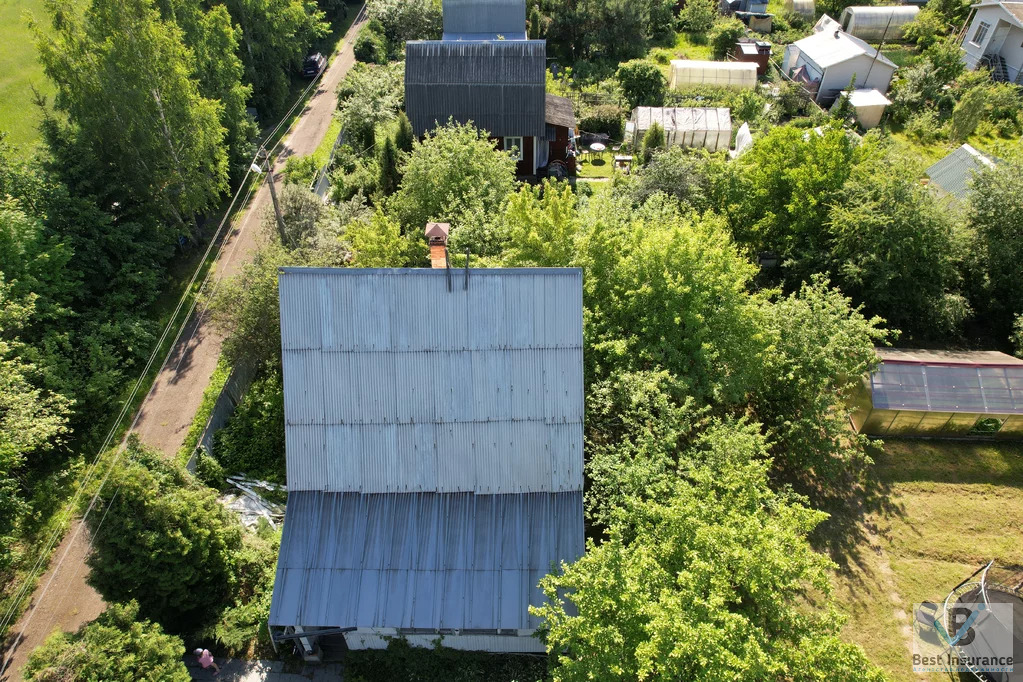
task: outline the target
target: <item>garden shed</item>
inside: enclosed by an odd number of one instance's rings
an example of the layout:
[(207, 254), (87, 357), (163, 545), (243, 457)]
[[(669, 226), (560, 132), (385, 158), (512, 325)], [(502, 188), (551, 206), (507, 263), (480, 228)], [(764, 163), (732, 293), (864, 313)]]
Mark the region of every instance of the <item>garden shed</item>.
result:
[(891, 101), (876, 89), (858, 89), (851, 92), (844, 91), (836, 101), (833, 108), (839, 107), (842, 99), (848, 99), (855, 112), (856, 119), (864, 129), (871, 129), (879, 125), (881, 118)]
[(670, 69), (669, 84), (673, 89), (695, 86), (711, 86), (738, 89), (753, 89), (757, 82), (757, 67), (755, 63), (732, 61), (672, 60)]
[(641, 107), (637, 107), (632, 113), (629, 127), (632, 145), (638, 148), (644, 136), (654, 123), (659, 124), (665, 132), (665, 143), (669, 146), (704, 148), (712, 152), (728, 150), (731, 140), (732, 127), (730, 109), (726, 108)]
[(996, 165), (994, 161), (969, 144), (964, 144), (928, 168), (926, 174), (930, 180), (929, 187), (942, 199), (958, 202), (962, 202), (967, 199), (970, 191), (970, 185), (976, 173), (988, 168), (992, 168)]
[(883, 94), (887, 92), (897, 65), (861, 39), (838, 29), (833, 30), (829, 27), (787, 46), (784, 53), (783, 72), (791, 78), (798, 78), (817, 91), (816, 100), (819, 104), (830, 105), (839, 94), (849, 86), (852, 81), (855, 89), (875, 89)]
[(982, 438), (1023, 439), (1023, 360), (995, 351), (940, 351), (905, 349), (878, 349), (881, 363), (877, 370), (865, 379), (854, 406), (852, 421), (856, 431), (873, 436), (906, 436), (948, 438)]
[(768, 69), (771, 53), (771, 44), (766, 41), (754, 41), (748, 40), (741, 40), (734, 45), (733, 58), (739, 62), (755, 63), (757, 67), (756, 75), (761, 76), (766, 74)]
[(915, 19), (921, 9), (917, 6), (913, 5), (891, 5), (887, 6), (851, 6), (846, 8), (840, 16), (839, 21), (845, 31), (861, 39), (873, 42), (897, 40), (902, 39), (902, 31), (904, 26)]
[(784, 7), (786, 13), (793, 13), (812, 20), (815, 15), (815, 4), (814, 0), (785, 0)]

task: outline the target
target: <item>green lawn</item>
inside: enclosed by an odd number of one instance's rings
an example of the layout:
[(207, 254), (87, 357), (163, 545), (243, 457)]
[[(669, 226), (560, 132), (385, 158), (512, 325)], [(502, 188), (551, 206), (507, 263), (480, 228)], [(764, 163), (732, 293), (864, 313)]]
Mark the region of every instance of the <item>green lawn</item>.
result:
[(612, 152), (608, 151), (601, 155), (586, 153), (581, 156), (577, 165), (577, 177), (584, 178), (610, 178), (612, 175), (613, 157)]
[[(891, 440), (877, 454), (871, 482), (844, 511), (838, 510), (822, 529), (818, 543), (826, 546), (840, 567), (835, 576), (836, 597), (848, 619), (843, 631), (844, 637), (863, 646), (871, 660), (885, 669), (893, 680), (920, 680), (912, 671), (909, 655), (913, 603), (924, 601), (940, 602), (954, 585), (992, 558), (999, 564), (1023, 566), (1023, 445), (901, 440)], [(934, 673), (930, 679), (945, 680), (944, 676)]]
[(36, 52), (32, 34), (28, 27), (26, 13), (30, 13), (39, 21), (44, 21), (43, 0), (0, 0), (0, 130), (9, 134), (9, 141), (17, 145), (29, 144), (39, 139), (37, 125), (40, 119), (39, 111), (34, 102), (33, 87), (45, 96), (52, 96), (53, 89), (43, 74), (42, 67), (36, 58)]

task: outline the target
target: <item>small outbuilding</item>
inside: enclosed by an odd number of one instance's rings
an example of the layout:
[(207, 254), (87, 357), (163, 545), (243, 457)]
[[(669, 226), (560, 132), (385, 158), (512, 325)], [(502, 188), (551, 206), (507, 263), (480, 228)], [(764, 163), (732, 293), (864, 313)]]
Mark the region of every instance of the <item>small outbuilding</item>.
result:
[(916, 19), (920, 9), (917, 5), (887, 5), (885, 6), (851, 6), (846, 8), (840, 16), (839, 21), (845, 31), (854, 36), (872, 42), (901, 40), (904, 25)]
[(882, 361), (877, 370), (865, 379), (854, 406), (852, 424), (857, 431), (874, 437), (898, 436), (949, 438), (1023, 439), (1023, 360), (995, 351), (940, 351), (905, 349), (878, 349)]
[(855, 89), (874, 89), (883, 94), (887, 92), (897, 65), (861, 39), (838, 29), (828, 29), (814, 33), (787, 46), (784, 53), (783, 72), (789, 77), (803, 82), (817, 93), (815, 99), (819, 104), (830, 105), (840, 93), (852, 83)]
[(958, 203), (966, 201), (971, 190), (971, 184), (976, 174), (986, 169), (995, 167), (996, 162), (968, 144), (964, 144), (925, 170), (929, 180), (929, 187), (942, 199)]
[(736, 43), (733, 52), (733, 57), (737, 62), (755, 63), (757, 67), (756, 73), (758, 77), (766, 74), (768, 68), (771, 52), (771, 44), (766, 41), (759, 41), (745, 40)]
[(815, 4), (814, 0), (785, 0), (784, 7), (786, 13), (799, 15), (806, 19), (812, 20), (815, 15)]
[(757, 33), (768, 34), (772, 32), (774, 14), (765, 12), (736, 12), (735, 17), (742, 21), (751, 30)]
[(757, 84), (757, 65), (753, 63), (730, 61), (672, 60), (668, 85), (674, 89), (696, 86), (710, 86), (737, 89), (753, 89)]
[(878, 126), (887, 106), (892, 102), (876, 89), (858, 89), (851, 91), (843, 91), (833, 105), (833, 109), (840, 106), (842, 100), (847, 98), (855, 112), (856, 120), (865, 129), (871, 129)]
[(655, 124), (659, 124), (664, 131), (666, 145), (696, 148), (704, 148), (712, 152), (728, 150), (731, 142), (732, 126), (729, 108), (637, 107), (632, 113), (628, 128), (631, 135), (630, 139), (634, 147), (638, 148), (648, 130)]

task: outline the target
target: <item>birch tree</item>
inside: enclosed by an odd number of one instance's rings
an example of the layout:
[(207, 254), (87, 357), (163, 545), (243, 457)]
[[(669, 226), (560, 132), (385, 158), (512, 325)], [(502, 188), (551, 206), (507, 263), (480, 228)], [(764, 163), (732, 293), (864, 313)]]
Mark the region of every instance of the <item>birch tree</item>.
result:
[(201, 96), (197, 83), (191, 78), (193, 54), (184, 44), (182, 31), (176, 24), (162, 19), (152, 0), (95, 0), (83, 14), (78, 13), (73, 3), (63, 0), (48, 0), (46, 6), (54, 30), (48, 34), (36, 26), (36, 40), (44, 70), (56, 86), (55, 105), (71, 122), (77, 143), (88, 149), (111, 179), (125, 187), (127, 201), (134, 204), (152, 203), (165, 216), (182, 227), (195, 214), (213, 206), (227, 186), (227, 158), (224, 146), (225, 131), (220, 121), (223, 104)]

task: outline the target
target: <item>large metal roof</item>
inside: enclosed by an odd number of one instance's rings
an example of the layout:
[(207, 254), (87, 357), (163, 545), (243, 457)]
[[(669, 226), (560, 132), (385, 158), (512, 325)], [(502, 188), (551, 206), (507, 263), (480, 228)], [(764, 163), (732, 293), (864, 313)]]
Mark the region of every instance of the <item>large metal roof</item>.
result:
[(415, 132), (420, 135), (448, 122), (449, 118), (460, 123), (471, 123), (494, 136), (526, 136), (543, 137), (545, 133), (546, 42), (542, 40), (445, 40), (441, 41), (413, 41), (406, 44), (405, 89), (405, 107)]
[(292, 490), (377, 493), (422, 491), (499, 493), (554, 492), (582, 489), (582, 281), (579, 269), (469, 269), (467, 289), (464, 269), (450, 272), (441, 269), (383, 270), (284, 268), (280, 280), (288, 487)]
[(873, 408), (938, 412), (959, 412), (983, 414), (1023, 414), (1023, 363), (999, 363), (943, 361), (925, 357), (921, 359), (886, 359), (870, 378), (871, 395)]
[(560, 561), (574, 562), (583, 552), (582, 469), (582, 278), (579, 269), (396, 270), (285, 268), (279, 274), (289, 497), (271, 607), (270, 626), (401, 628), (424, 630), (529, 630), (538, 626), (527, 606), (540, 603), (539, 579)]
[(561, 561), (572, 562), (582, 555), (584, 548), (582, 492), (510, 495), (438, 494), (376, 494), (292, 492), (289, 496), (269, 620), (271, 626), (396, 628), (482, 630), (535, 630), (540, 621), (528, 613), (528, 606), (544, 602), (537, 582)]

